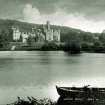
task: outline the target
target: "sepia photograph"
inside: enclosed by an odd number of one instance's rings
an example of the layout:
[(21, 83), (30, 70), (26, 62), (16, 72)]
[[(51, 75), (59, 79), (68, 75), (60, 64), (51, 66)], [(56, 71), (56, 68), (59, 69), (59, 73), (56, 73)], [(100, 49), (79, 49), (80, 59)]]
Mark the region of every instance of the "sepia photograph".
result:
[(105, 0), (0, 0), (0, 105), (105, 105), (105, 57)]

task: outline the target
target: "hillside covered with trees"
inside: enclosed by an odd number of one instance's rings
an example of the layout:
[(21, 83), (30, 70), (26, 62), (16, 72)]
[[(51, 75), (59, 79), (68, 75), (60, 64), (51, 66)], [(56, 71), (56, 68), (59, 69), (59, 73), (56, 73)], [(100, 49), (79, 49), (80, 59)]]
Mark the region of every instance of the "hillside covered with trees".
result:
[[(66, 45), (70, 45), (67, 43), (73, 42), (78, 43), (76, 44), (80, 43), (82, 47), (82, 50), (89, 51), (93, 50), (94, 48), (94, 51), (100, 51), (98, 52), (103, 51), (101, 52), (105, 51), (105, 34), (103, 33), (96, 33), (86, 32), (78, 29), (70, 28), (72, 27), (61, 26), (51, 25), (51, 28), (54, 29), (60, 29), (61, 31), (61, 43), (66, 43)], [(7, 47), (8, 43), (13, 41), (12, 38), (12, 32), (11, 28), (12, 26), (17, 27), (21, 30), (20, 31), (26, 32), (30, 32), (33, 27), (40, 28), (42, 28), (43, 24), (34, 24), (23, 22), (18, 21), (14, 20), (6, 20), (0, 19), (0, 48)]]

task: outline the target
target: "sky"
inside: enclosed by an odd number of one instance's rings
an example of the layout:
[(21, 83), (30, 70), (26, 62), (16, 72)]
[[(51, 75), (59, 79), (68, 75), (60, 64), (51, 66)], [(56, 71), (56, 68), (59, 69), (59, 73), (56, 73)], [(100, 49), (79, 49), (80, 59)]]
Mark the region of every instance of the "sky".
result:
[(96, 32), (102, 32), (105, 28), (105, 0), (0, 0), (0, 18), (5, 19), (14, 19), (31, 23), (35, 23), (44, 24), (48, 19), (51, 23), (51, 24), (67, 26), (80, 29), (85, 31)]

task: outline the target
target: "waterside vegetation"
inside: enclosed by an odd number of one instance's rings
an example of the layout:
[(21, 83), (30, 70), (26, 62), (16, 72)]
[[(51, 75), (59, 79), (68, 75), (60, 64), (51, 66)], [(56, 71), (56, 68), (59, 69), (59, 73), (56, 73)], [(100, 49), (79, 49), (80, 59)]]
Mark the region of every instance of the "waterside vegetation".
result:
[(9, 105), (55, 105), (56, 103), (57, 102), (53, 102), (51, 99), (46, 98), (42, 99), (35, 99), (37, 98), (27, 96), (27, 99), (26, 100), (19, 97), (17, 97), (17, 101), (14, 102), (10, 104), (6, 104)]

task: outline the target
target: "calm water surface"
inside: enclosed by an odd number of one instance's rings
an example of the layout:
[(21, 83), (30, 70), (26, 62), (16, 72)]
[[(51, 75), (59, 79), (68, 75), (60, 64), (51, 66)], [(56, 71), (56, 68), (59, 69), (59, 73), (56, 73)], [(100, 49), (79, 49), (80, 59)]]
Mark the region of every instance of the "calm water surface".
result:
[(85, 53), (78, 55), (72, 55), (72, 56), (66, 53), (60, 51), (56, 52), (38, 51), (16, 51), (18, 52), (12, 51), (1, 51), (0, 54), (0, 104), (10, 103), (16, 100), (17, 96), (20, 96), (24, 98), (27, 96), (32, 96), (40, 98), (47, 97), (56, 100), (58, 97), (55, 87), (56, 85), (61, 86), (81, 86), (89, 84), (93, 86), (105, 86), (105, 54)]

